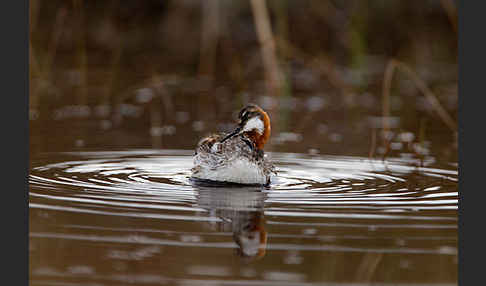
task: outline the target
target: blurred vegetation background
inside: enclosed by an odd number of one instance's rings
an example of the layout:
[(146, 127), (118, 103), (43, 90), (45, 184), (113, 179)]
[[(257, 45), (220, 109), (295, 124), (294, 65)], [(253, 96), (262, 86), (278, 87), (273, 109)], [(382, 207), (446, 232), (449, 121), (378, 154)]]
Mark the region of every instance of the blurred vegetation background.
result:
[(420, 157), (431, 156), (448, 161), (457, 161), (457, 106), (458, 102), (457, 29), (456, 2), (451, 0), (405, 1), (393, 0), (357, 0), (335, 1), (301, 0), (209, 0), (205, 1), (189, 0), (168, 1), (158, 0), (133, 1), (121, 0), (52, 0), (48, 1), (30, 0), (30, 148), (32, 152), (133, 148), (193, 149), (199, 138), (211, 132), (226, 131), (233, 127), (236, 114), (243, 105), (249, 102), (257, 103), (270, 112), (272, 123), (272, 137), (266, 150), (315, 154), (353, 155), (378, 157), (395, 156)]

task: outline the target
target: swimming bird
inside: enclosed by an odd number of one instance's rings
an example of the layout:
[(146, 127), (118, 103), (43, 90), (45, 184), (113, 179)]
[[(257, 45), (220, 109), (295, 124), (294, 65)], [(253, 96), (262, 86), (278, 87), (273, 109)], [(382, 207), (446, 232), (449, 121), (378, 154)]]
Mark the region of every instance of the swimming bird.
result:
[(261, 108), (254, 104), (249, 104), (239, 111), (238, 118), (239, 122), (236, 128), (230, 134), (214, 134), (200, 140), (196, 148), (193, 160), (192, 177), (197, 180), (256, 185), (269, 185), (271, 174), (276, 174), (274, 166), (265, 155), (263, 149), (270, 136), (271, 130), (270, 119), (267, 113)]

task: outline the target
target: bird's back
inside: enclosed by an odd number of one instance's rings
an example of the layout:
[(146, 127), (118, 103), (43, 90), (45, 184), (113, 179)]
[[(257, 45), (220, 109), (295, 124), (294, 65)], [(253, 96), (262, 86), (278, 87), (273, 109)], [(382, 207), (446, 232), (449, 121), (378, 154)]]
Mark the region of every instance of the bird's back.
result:
[(198, 144), (194, 158), (194, 166), (192, 169), (193, 177), (203, 179), (248, 184), (267, 184), (271, 174), (274, 170), (273, 164), (264, 157), (262, 151), (257, 151), (252, 144), (250, 140), (243, 135), (234, 137), (221, 143), (224, 134), (215, 134), (202, 139)]

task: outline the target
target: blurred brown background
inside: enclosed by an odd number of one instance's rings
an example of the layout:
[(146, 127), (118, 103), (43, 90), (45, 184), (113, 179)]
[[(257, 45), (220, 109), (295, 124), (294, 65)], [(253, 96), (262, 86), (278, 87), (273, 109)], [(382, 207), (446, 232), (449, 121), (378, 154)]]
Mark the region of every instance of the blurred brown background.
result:
[(441, 160), (457, 161), (457, 17), (455, 0), (414, 1), (380, 0), (315, 1), (311, 0), (233, 1), (195, 1), (54, 0), (46, 1), (30, 0), (30, 152), (143, 148), (193, 149), (199, 138), (211, 132), (232, 129), (236, 112), (249, 101), (259, 104), (271, 113), (273, 132), (267, 151), (369, 156), (433, 156)]

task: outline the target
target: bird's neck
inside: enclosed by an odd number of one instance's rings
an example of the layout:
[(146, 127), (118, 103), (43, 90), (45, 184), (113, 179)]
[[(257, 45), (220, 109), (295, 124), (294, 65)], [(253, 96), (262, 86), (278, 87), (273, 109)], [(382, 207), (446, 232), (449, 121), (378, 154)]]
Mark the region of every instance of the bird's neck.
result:
[(264, 146), (268, 140), (270, 136), (271, 131), (270, 122), (269, 118), (267, 114), (263, 112), (263, 132), (261, 133), (254, 130), (249, 131), (245, 133), (247, 137), (251, 139), (255, 146), (258, 150), (263, 150)]

